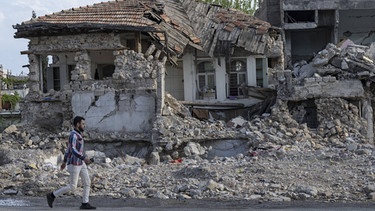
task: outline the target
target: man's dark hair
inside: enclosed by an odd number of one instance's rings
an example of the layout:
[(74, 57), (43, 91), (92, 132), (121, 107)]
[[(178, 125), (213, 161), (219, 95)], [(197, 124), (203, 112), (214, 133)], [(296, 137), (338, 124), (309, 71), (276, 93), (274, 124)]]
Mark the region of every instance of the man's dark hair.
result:
[(84, 120), (86, 119), (80, 116), (76, 116), (73, 121), (73, 123), (74, 127), (78, 125), (77, 124), (81, 122), (83, 120)]

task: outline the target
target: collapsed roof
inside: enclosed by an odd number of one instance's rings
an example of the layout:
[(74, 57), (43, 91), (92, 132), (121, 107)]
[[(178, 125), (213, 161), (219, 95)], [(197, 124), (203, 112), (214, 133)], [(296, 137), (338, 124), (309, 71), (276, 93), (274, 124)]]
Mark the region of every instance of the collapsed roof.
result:
[(255, 54), (263, 54), (265, 50), (267, 34), (270, 24), (238, 10), (229, 9), (225, 9), (217, 5), (213, 5), (191, 0), (118, 0), (114, 1), (104, 2), (82, 7), (69, 9), (32, 19), (13, 26), (16, 31), (14, 38), (28, 38), (32, 37), (66, 35), (85, 33), (106, 32), (124, 32), (135, 31), (148, 33), (154, 40), (161, 44), (163, 51), (173, 56), (181, 56), (185, 48), (189, 45), (207, 52), (210, 56), (219, 55), (223, 53), (218, 51), (228, 50), (228, 48), (221, 48), (216, 46), (226, 44), (230, 46), (235, 46), (243, 48), (248, 51)]

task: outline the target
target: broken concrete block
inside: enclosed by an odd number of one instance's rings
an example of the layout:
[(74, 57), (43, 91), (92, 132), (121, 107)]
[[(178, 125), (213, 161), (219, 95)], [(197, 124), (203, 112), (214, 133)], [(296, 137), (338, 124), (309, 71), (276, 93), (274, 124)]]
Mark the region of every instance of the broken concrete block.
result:
[(338, 46), (341, 50), (345, 50), (349, 45), (353, 45), (355, 43), (349, 39), (346, 39), (337, 44), (337, 48)]
[(159, 165), (160, 163), (160, 157), (158, 152), (152, 152), (150, 155), (148, 164), (149, 163), (151, 165)]
[(315, 78), (305, 78), (304, 81), (305, 84), (311, 84), (316, 82)]
[(17, 131), (17, 126), (15, 125), (11, 125), (5, 129), (4, 132), (8, 134), (15, 134)]
[(303, 80), (301, 79), (312, 77), (317, 71), (317, 70), (312, 64), (309, 64), (302, 66), (299, 71), (299, 78), (298, 76), (297, 80)]
[(231, 120), (227, 123), (227, 125), (233, 128), (238, 128), (243, 126), (245, 122), (246, 123), (247, 122), (242, 116), (238, 116), (240, 117), (237, 117)]
[(341, 65), (341, 69), (346, 70), (350, 69), (349, 68), (349, 66), (348, 63), (344, 60), (346, 59), (342, 60)]
[(339, 51), (336, 46), (330, 43), (328, 43), (326, 49), (325, 49), (321, 51), (313, 58), (312, 62), (311, 62), (313, 66), (322, 66), (327, 65), (332, 58), (336, 55), (336, 52), (340, 52)]
[(327, 83), (328, 81), (329, 83), (329, 78), (331, 77), (324, 77), (323, 76), (322, 81)]

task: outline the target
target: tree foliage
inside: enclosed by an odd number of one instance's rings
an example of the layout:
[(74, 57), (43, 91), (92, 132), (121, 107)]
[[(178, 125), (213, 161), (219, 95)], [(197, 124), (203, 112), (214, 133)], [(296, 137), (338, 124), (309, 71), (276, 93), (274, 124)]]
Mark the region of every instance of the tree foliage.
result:
[[(6, 103), (10, 103), (11, 108), (9, 109), (14, 110), (16, 105), (21, 99), (20, 94), (19, 96), (18, 92), (13, 93), (15, 94), (2, 94), (2, 103), (3, 105)], [(4, 107), (6, 106), (4, 106), (2, 106)]]
[(249, 14), (253, 15), (256, 9), (258, 8), (259, 0), (203, 0), (201, 1), (206, 2), (212, 4), (216, 4), (221, 6), (225, 8), (232, 8), (237, 9)]

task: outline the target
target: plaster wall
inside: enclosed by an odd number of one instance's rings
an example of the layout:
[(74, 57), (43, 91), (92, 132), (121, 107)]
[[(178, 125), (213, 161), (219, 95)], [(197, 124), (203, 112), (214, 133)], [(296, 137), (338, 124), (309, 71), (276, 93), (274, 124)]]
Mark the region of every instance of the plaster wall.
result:
[[(162, 111), (164, 95), (164, 74), (165, 70), (164, 63), (150, 56), (146, 57), (143, 53), (138, 53), (131, 50), (121, 50), (119, 35), (101, 33), (89, 35), (85, 34), (71, 36), (41, 37), (31, 38), (29, 47), (30, 73), (30, 93), (26, 98), (21, 111), (27, 124), (48, 123), (44, 126), (52, 125), (56, 129), (63, 127), (69, 127), (72, 118), (77, 115), (83, 116), (86, 120), (87, 130), (100, 132), (100, 134), (114, 133), (123, 135), (128, 134), (148, 134), (151, 130), (154, 119)], [(41, 56), (56, 55), (60, 58), (51, 65), (60, 68), (60, 77), (66, 79), (59, 90), (53, 90), (43, 93), (41, 89), (43, 81), (42, 76), (43, 72)], [(111, 63), (116, 67), (111, 77), (101, 80), (95, 80), (92, 71), (96, 64)], [(67, 70), (68, 64), (76, 66), (69, 74)]]
[(193, 59), (194, 59), (193, 55), (190, 53), (185, 53), (183, 57), (183, 67), (184, 73), (183, 71), (184, 83), (184, 99), (187, 101), (192, 101), (196, 99), (195, 94), (196, 90), (195, 74), (194, 75), (195, 70), (194, 63)]
[(217, 100), (225, 100), (226, 98), (226, 89), (227, 85), (226, 76), (227, 76), (226, 71), (226, 66), (225, 59), (224, 57), (220, 57), (215, 59), (215, 67), (216, 73), (215, 71), (216, 87), (216, 94)]
[[(375, 11), (375, 7), (374, 9), (352, 10), (343, 10), (339, 11), (340, 20), (338, 30), (338, 35), (339, 39), (347, 37), (353, 41), (357, 44), (368, 45), (375, 41), (375, 36), (373, 32), (375, 31), (375, 17), (374, 15)], [(349, 34), (346, 36), (343, 34)]]
[(253, 57), (248, 57), (247, 60), (247, 84), (248, 86), (252, 86), (256, 87), (257, 86), (256, 77), (256, 59)]
[(121, 132), (119, 133), (133, 132), (138, 133), (150, 130), (152, 127), (153, 120), (155, 116), (156, 105), (154, 96), (152, 94), (144, 93), (135, 95), (131, 93), (117, 93), (114, 91), (109, 91), (100, 96), (95, 96), (95, 92), (77, 92), (72, 95), (72, 108), (74, 115), (80, 115), (86, 118), (86, 127), (101, 132)]

